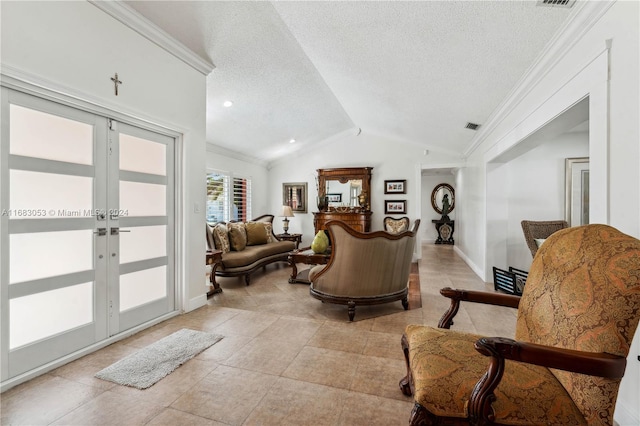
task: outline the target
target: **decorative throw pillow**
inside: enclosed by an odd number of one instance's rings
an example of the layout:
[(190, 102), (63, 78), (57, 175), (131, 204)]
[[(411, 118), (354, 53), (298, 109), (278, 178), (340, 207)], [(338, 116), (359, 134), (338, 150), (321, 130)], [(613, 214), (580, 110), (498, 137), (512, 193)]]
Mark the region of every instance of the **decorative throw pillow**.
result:
[(234, 223), (228, 223), (228, 231), (231, 250), (236, 251), (240, 251), (244, 250), (247, 244), (247, 237), (245, 225), (243, 222), (238, 222)]
[(247, 242), (247, 246), (265, 244), (268, 242), (267, 234), (266, 230), (265, 223), (259, 222), (247, 222), (246, 224)]
[(266, 230), (267, 236), (267, 243), (269, 243), (273, 242), (272, 235), (273, 235), (272, 228), (272, 224), (270, 223), (264, 222), (265, 232)]
[(213, 234), (216, 247), (224, 253), (228, 253), (230, 250), (230, 244), (228, 236), (228, 230), (226, 225), (222, 224), (216, 224), (213, 229)]

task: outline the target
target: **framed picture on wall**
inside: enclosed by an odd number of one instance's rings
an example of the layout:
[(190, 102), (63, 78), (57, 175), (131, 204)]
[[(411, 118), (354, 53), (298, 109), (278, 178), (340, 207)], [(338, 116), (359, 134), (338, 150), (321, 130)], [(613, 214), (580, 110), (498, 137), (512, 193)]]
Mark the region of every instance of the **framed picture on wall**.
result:
[(385, 214), (406, 214), (406, 210), (407, 200), (385, 200)]
[(385, 188), (384, 194), (406, 194), (406, 180), (384, 180)]
[(283, 206), (290, 206), (294, 213), (307, 213), (307, 182), (294, 182), (292, 183), (283, 183)]

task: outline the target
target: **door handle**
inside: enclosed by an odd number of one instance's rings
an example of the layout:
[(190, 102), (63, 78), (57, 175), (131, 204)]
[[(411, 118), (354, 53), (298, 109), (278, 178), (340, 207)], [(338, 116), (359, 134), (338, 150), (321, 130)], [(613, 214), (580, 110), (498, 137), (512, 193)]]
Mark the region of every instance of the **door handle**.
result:
[(92, 233), (99, 235), (97, 236), (103, 236), (107, 235), (107, 231), (106, 228), (97, 228), (97, 230)]
[(123, 232), (132, 232), (129, 230), (120, 230), (120, 228), (116, 227), (112, 227), (110, 231), (110, 234), (113, 235), (118, 235)]

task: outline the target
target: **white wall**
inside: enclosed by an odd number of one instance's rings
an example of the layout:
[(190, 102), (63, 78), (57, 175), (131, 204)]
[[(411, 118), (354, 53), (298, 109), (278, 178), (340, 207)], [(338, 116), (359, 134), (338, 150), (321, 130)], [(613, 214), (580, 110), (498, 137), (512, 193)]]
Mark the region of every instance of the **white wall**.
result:
[[(178, 266), (182, 266), (178, 284), (182, 290), (184, 309), (190, 309), (207, 302), (203, 284), (203, 248), (205, 244), (202, 226), (204, 220), (203, 197), (205, 190), (205, 143), (206, 83), (205, 76), (88, 2), (1, 2), (2, 58), (3, 71), (25, 76), (49, 89), (73, 96), (119, 113), (138, 118), (183, 134), (182, 164), (184, 168), (179, 205), (183, 238), (178, 243), (183, 252)], [(114, 96), (114, 87), (110, 79), (116, 71), (123, 82), (118, 96)], [(195, 213), (197, 203), (201, 207), (199, 213)]]
[[(310, 245), (314, 235), (313, 216), (312, 212), (317, 211), (316, 202), (317, 191), (315, 182), (316, 170), (322, 168), (351, 167), (373, 167), (371, 185), (372, 231), (381, 230), (384, 216), (384, 200), (407, 200), (407, 215), (412, 221), (422, 216), (421, 166), (428, 163), (439, 164), (455, 162), (461, 159), (431, 151), (428, 156), (424, 156), (424, 147), (401, 142), (368, 133), (364, 128), (360, 135), (345, 136), (318, 144), (314, 147), (306, 147), (295, 156), (273, 164), (269, 172), (270, 198), (270, 206), (274, 212), (282, 205), (282, 184), (286, 182), (308, 182), (309, 212), (305, 214), (296, 214), (290, 222), (289, 233), (303, 233), (303, 245)], [(406, 180), (407, 194), (384, 194), (384, 180)], [(420, 231), (431, 225), (430, 221), (420, 225)]]
[[(421, 178), (422, 185), (421, 198), (422, 213), (421, 218), (422, 222), (421, 227), (423, 241), (434, 243), (438, 236), (435, 226), (431, 220), (439, 220), (442, 216), (436, 212), (431, 203), (431, 197), (433, 189), (439, 184), (444, 183), (451, 185), (454, 189), (454, 193), (456, 197), (456, 204), (453, 211), (448, 214), (449, 218), (455, 221), (458, 206), (457, 193), (455, 193), (455, 178), (453, 174), (447, 174), (443, 175), (423, 175)], [(455, 242), (457, 235), (455, 229), (453, 237)], [(456, 228), (459, 224), (455, 223)]]
[[(545, 65), (543, 71), (523, 82), (527, 87), (509, 107), (498, 113), (477, 137), (478, 147), (469, 154), (468, 167), (460, 171), (457, 180), (457, 194), (463, 207), (458, 212), (458, 218), (464, 228), (458, 230), (457, 248), (481, 276), (485, 276), (488, 263), (485, 254), (491, 248), (486, 236), (486, 230), (492, 219), (484, 215), (488, 211), (485, 178), (488, 163), (580, 100), (589, 97), (589, 141), (591, 202), (590, 215), (592, 222), (607, 223), (633, 236), (640, 237), (640, 133), (638, 117), (640, 113), (639, 51), (640, 3), (620, 1), (612, 4), (608, 2), (587, 2), (573, 7), (582, 8), (584, 21), (568, 26), (570, 33), (566, 40), (560, 39), (559, 43), (564, 47), (557, 50), (550, 49), (540, 62)], [(622, 425), (640, 424), (640, 366), (636, 358), (640, 352), (640, 338), (637, 333), (632, 346), (626, 373), (621, 385), (615, 419)], [(475, 233), (468, 226), (480, 230)], [(608, 39), (611, 47), (607, 49)]]
[(532, 261), (531, 253), (526, 244), (520, 222), (524, 220), (563, 220), (565, 216), (565, 158), (588, 157), (588, 133), (584, 132), (565, 133), (555, 138), (506, 164), (508, 177), (506, 181), (508, 186), (507, 193), (507, 256), (506, 263), (502, 265), (494, 265), (501, 267), (513, 266), (528, 271)]

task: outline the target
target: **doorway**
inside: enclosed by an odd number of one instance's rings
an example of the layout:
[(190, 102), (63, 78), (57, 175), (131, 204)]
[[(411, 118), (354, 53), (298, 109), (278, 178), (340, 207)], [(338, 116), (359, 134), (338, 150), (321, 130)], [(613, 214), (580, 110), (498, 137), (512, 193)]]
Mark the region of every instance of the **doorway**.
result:
[(2, 382), (175, 310), (174, 248), (174, 138), (2, 87), (2, 142), (0, 146), (1, 175), (0, 180), (1, 239), (0, 243), (2, 330)]

